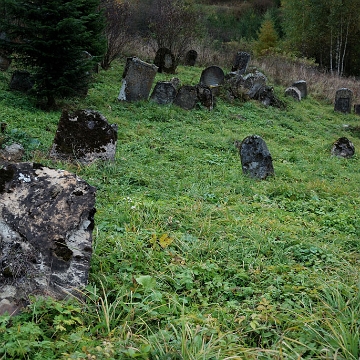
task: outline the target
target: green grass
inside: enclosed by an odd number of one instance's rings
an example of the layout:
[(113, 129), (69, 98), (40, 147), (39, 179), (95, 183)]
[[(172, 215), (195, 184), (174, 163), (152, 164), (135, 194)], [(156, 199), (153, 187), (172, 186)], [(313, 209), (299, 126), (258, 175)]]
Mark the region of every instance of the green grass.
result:
[[(66, 168), (97, 187), (94, 238), (89, 286), (82, 291), (82, 300), (57, 301), (34, 298), (26, 312), (10, 320), (7, 316), (0, 317), (0, 359), (222, 359), (357, 359), (359, 344), (358, 300), (359, 296), (360, 175), (358, 154), (349, 160), (330, 157), (332, 142), (345, 135), (360, 149), (360, 140), (357, 131), (359, 117), (334, 113), (333, 107), (309, 97), (298, 104), (286, 98), (287, 110), (261, 106), (258, 102), (231, 103), (219, 99), (213, 112), (202, 109), (186, 111), (174, 106), (159, 106), (149, 102), (126, 103), (117, 101), (123, 65), (116, 62), (109, 71), (98, 74), (87, 98), (63, 102), (67, 108), (89, 108), (100, 111), (108, 120), (119, 127), (116, 160), (111, 163), (96, 163), (88, 166), (53, 162), (46, 157), (54, 137), (60, 112), (45, 113), (35, 108), (29, 98), (7, 91), (8, 74), (2, 74), (0, 83), (2, 118), (8, 125), (5, 137), (23, 142), (28, 151), (28, 158), (52, 166)], [(276, 177), (263, 181), (250, 180), (242, 174), (239, 154), (233, 143), (253, 134), (259, 135), (265, 140), (273, 158)], [(184, 84), (197, 84), (202, 68), (180, 67), (177, 75)], [(159, 73), (156, 80), (164, 80), (167, 76)], [(282, 95), (283, 88), (275, 88), (277, 94)]]

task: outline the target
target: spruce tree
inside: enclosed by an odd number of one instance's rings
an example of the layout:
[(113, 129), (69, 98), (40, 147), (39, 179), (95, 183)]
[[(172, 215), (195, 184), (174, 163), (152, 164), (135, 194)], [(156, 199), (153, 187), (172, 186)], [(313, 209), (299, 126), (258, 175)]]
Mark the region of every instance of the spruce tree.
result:
[(99, 11), (99, 0), (0, 0), (1, 8), (4, 14), (0, 24), (0, 28), (3, 35), (0, 38), (0, 48), (11, 52), (16, 60), (32, 70), (35, 83), (34, 90), (40, 99), (46, 98), (48, 107), (54, 106), (56, 97), (77, 95), (86, 92), (93, 62), (100, 59), (105, 50), (105, 42), (103, 36), (104, 21)]

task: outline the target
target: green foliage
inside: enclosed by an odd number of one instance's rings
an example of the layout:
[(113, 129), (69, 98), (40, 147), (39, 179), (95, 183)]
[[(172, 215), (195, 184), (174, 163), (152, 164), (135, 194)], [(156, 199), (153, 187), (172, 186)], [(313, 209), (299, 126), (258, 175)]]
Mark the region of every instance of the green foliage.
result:
[(265, 16), (264, 21), (263, 21), (258, 34), (258, 38), (254, 45), (253, 51), (258, 55), (267, 55), (277, 51), (277, 49), (279, 38), (277, 33), (273, 22), (270, 16)]
[[(2, 83), (0, 101), (9, 133), (18, 128), (22, 139), (38, 139), (37, 151), (32, 158), (38, 162), (71, 171), (97, 188), (97, 197), (92, 259), (88, 286), (79, 292), (79, 298), (61, 302), (34, 298), (24, 313), (13, 318), (2, 316), (0, 322), (0, 359), (82, 359), (93, 358), (116, 359), (285, 359), (356, 358), (359, 332), (358, 307), (360, 210), (358, 156), (346, 160), (330, 156), (331, 145), (338, 137), (349, 137), (356, 148), (360, 146), (360, 138), (355, 131), (359, 117), (334, 113), (333, 106), (314, 100), (311, 94), (299, 104), (287, 99), (286, 110), (263, 106), (253, 101), (226, 103), (219, 99), (213, 111), (199, 109), (188, 111), (172, 106), (160, 106), (146, 101), (133, 103), (118, 102), (119, 78), (125, 64), (114, 61), (110, 70), (98, 74), (87, 98), (67, 103), (67, 107), (96, 109), (119, 128), (116, 158), (114, 162), (98, 162), (88, 165), (52, 162), (46, 156), (55, 132), (60, 113), (43, 113), (17, 94), (10, 93)], [(264, 138), (273, 157), (275, 177), (265, 181), (257, 181), (243, 176), (238, 151), (234, 145), (234, 140), (241, 140), (251, 134), (257, 134)], [(177, 75), (184, 84), (197, 84), (202, 68), (179, 66)], [(156, 80), (166, 80), (173, 75), (158, 74)], [(275, 94), (281, 94), (283, 89), (275, 86)]]
[[(83, 1), (76, 0), (68, 1), (27, 1), (1, 0), (1, 6), (5, 14), (0, 24), (1, 29), (6, 33), (6, 37), (1, 39), (0, 48), (11, 54), (23, 65), (32, 69), (35, 82), (34, 92), (41, 99), (46, 96), (49, 107), (53, 105), (56, 97), (85, 94), (88, 86), (90, 71), (98, 57), (103, 55), (105, 43), (102, 38), (103, 22), (98, 12), (99, 0)], [(96, 57), (91, 59), (87, 57), (86, 52)]]

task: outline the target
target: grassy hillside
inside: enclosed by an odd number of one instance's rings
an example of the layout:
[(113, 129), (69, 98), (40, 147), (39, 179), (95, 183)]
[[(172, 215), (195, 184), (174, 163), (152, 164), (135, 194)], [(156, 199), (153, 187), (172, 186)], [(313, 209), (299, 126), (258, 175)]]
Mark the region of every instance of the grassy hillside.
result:
[[(229, 103), (219, 100), (213, 112), (202, 109), (186, 111), (174, 106), (159, 106), (148, 102), (126, 103), (117, 101), (123, 67), (123, 63), (114, 63), (112, 70), (98, 74), (87, 98), (63, 103), (68, 108), (89, 108), (100, 111), (111, 122), (119, 125), (116, 162), (89, 165), (53, 163), (46, 157), (57, 127), (60, 112), (45, 113), (34, 107), (24, 95), (8, 92), (7, 85), (9, 74), (0, 73), (0, 101), (2, 120), (8, 124), (5, 141), (21, 141), (28, 151), (28, 159), (74, 172), (97, 188), (97, 198), (92, 261), (89, 286), (84, 290), (82, 299), (59, 302), (48, 299), (33, 299), (26, 312), (12, 319), (7, 316), (0, 316), (0, 359), (355, 359), (359, 358), (359, 295), (360, 175), (358, 154), (350, 159), (330, 157), (331, 144), (341, 136), (348, 137), (360, 150), (359, 117), (334, 113), (333, 107), (310, 96), (298, 104), (286, 98), (287, 109), (267, 108), (255, 102)], [(266, 142), (273, 158), (276, 177), (257, 182), (242, 175), (239, 153), (232, 143), (253, 134), (260, 135)], [(180, 67), (177, 75), (184, 84), (197, 84), (202, 68)], [(156, 80), (164, 80), (167, 76), (159, 73)], [(275, 91), (281, 95), (284, 89), (276, 87)]]

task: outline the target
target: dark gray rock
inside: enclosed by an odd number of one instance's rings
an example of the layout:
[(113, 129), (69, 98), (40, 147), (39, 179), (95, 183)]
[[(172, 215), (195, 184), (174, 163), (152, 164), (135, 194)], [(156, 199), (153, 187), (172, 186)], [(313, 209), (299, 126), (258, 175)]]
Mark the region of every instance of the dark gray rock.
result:
[(150, 100), (153, 101), (158, 104), (162, 105), (171, 104), (174, 100), (178, 91), (176, 89), (172, 82), (162, 81), (160, 81), (156, 83), (156, 84), (150, 97)]
[(66, 171), (52, 169), (33, 163), (11, 163), (3, 162), (0, 171), (0, 301), (4, 311), (14, 311), (25, 302), (31, 294), (53, 296), (57, 298), (63, 298), (67, 293), (83, 287), (87, 284), (88, 274), (92, 252), (92, 231), (94, 226), (95, 200), (96, 189), (75, 175)]
[(152, 86), (154, 80), (157, 73), (158, 67), (152, 64), (149, 64), (135, 57), (130, 57), (132, 58), (127, 58), (127, 60), (123, 74), (122, 84), (118, 98), (118, 100), (125, 101), (132, 101), (147, 100), (149, 96)]
[(335, 100), (334, 110), (343, 113), (351, 113), (353, 97), (353, 93), (350, 89), (346, 88), (341, 88), (336, 91)]
[(239, 150), (241, 160), (242, 168), (243, 173), (253, 178), (261, 179), (265, 179), (269, 176), (274, 176), (274, 170), (271, 155), (264, 140), (259, 136), (253, 135), (245, 138), (242, 142), (236, 141), (235, 145)]
[(250, 59), (250, 54), (246, 52), (241, 51), (237, 53), (234, 60), (234, 64), (232, 67), (232, 71), (234, 72), (238, 72), (239, 74), (243, 74), (246, 72)]
[(171, 51), (167, 48), (159, 48), (157, 52), (154, 60), (154, 64), (158, 67), (158, 72), (161, 73), (165, 73), (174, 74), (177, 66), (176, 67), (175, 57)]
[(350, 140), (345, 137), (341, 137), (334, 143), (331, 150), (331, 154), (334, 156), (348, 158), (352, 157), (355, 153), (355, 149), (354, 145)]
[(115, 156), (117, 140), (117, 125), (110, 125), (104, 116), (98, 112), (90, 110), (79, 110), (71, 114), (64, 110), (59, 121), (58, 127), (50, 154), (50, 157), (62, 160), (75, 160), (85, 163), (89, 163), (98, 160), (114, 160)]
[(34, 83), (29, 72), (28, 71), (16, 70), (12, 75), (9, 86), (11, 90), (17, 90), (15, 91), (26, 92), (33, 88)]

